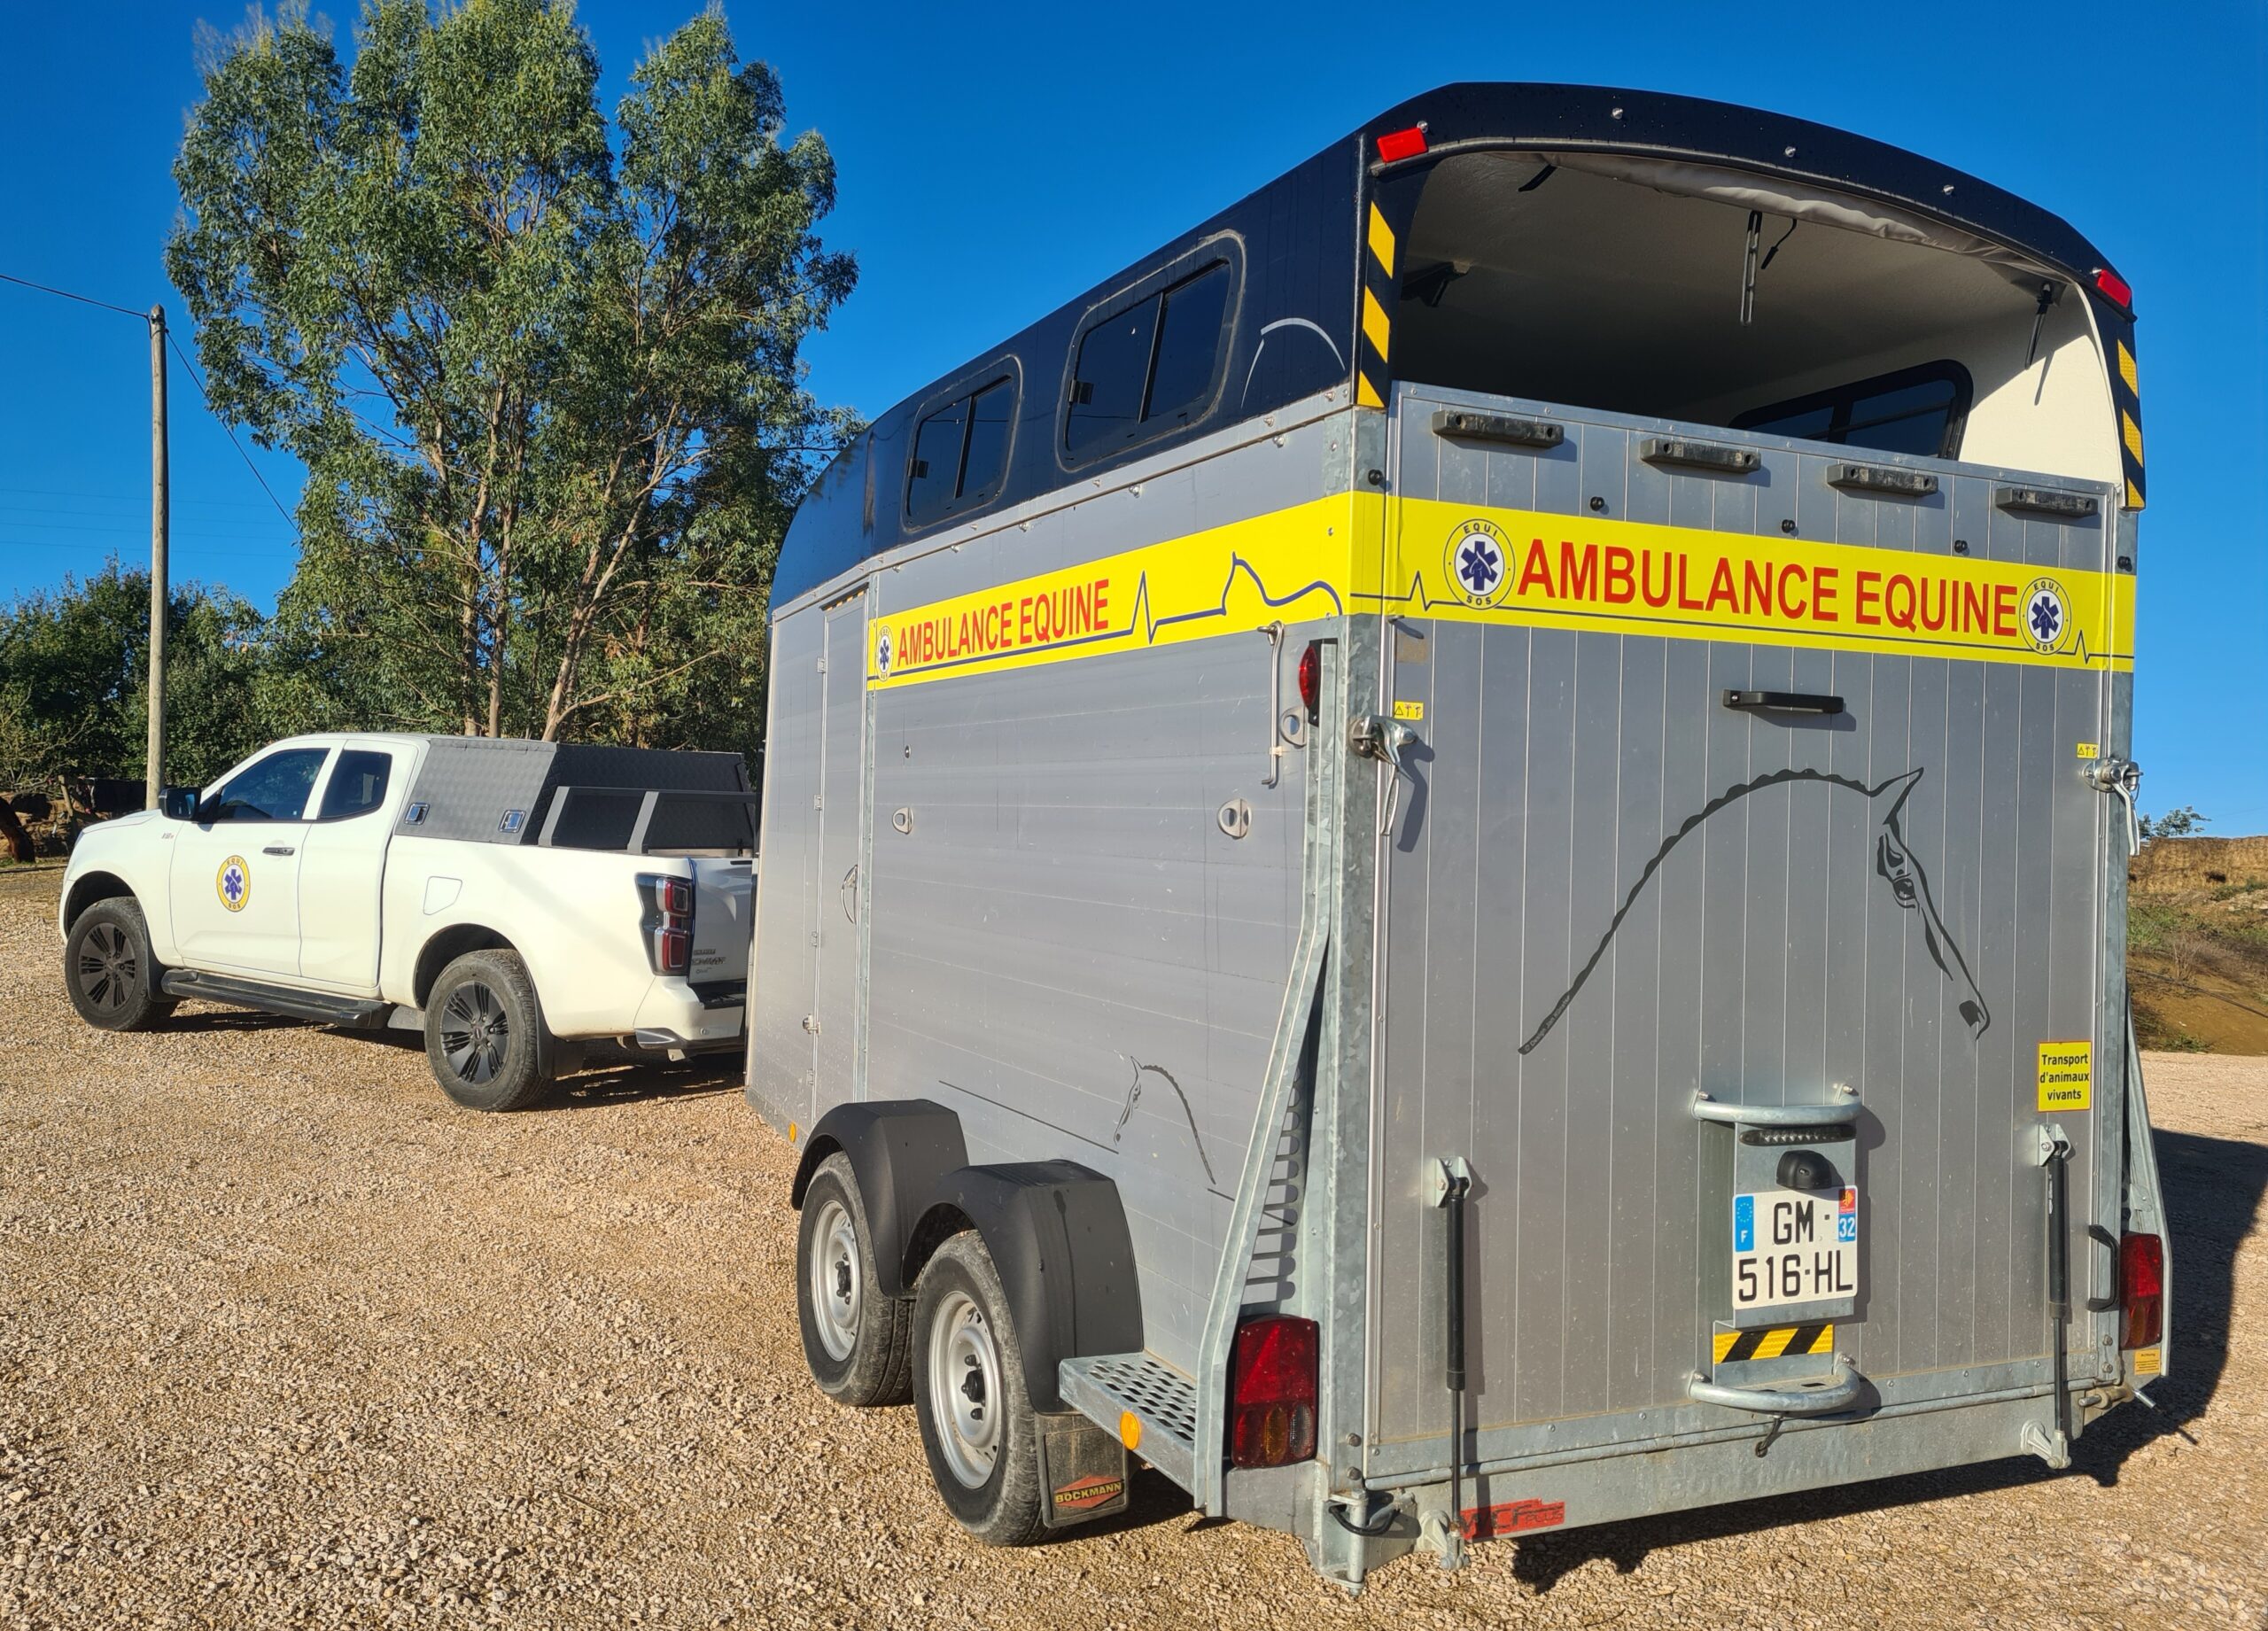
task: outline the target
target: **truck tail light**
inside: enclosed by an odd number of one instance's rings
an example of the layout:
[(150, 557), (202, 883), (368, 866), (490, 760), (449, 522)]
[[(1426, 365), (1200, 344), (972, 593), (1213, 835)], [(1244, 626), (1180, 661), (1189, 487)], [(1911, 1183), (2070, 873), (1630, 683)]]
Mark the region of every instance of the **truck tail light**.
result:
[(1276, 1467), (1313, 1458), (1317, 1445), (1317, 1422), (1318, 1332), (1315, 1321), (1286, 1316), (1267, 1316), (1247, 1322), (1236, 1332), (1230, 1366), (1230, 1411), (1232, 1465), (1240, 1468)]
[(2163, 1336), (2164, 1267), (2163, 1240), (2158, 1234), (2127, 1234), (2122, 1237), (2119, 1255), (2121, 1300), (2124, 1311), (2121, 1347), (2129, 1350), (2158, 1345)]
[(656, 974), (680, 975), (689, 973), (695, 916), (695, 891), (689, 879), (664, 874), (640, 874), (637, 880), (645, 907), (643, 921), (650, 966)]
[(2133, 308), (2133, 294), (2131, 285), (2113, 269), (2107, 268), (2094, 269), (2093, 280), (2098, 291), (2124, 311), (2131, 315)]
[(1320, 688), (1320, 642), (1310, 641), (1305, 649), (1298, 663), (1296, 673), (1298, 690), (1309, 723), (1317, 723), (1318, 716)]

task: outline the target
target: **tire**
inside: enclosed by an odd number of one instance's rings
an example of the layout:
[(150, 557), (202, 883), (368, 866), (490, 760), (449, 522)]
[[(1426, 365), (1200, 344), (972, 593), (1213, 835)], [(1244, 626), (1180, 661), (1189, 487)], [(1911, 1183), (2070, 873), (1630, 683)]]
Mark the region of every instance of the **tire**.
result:
[(954, 1235), (940, 1247), (920, 1276), (915, 1308), (914, 1397), (922, 1441), (938, 1494), (957, 1519), (980, 1542), (997, 1546), (1030, 1545), (1046, 1534), (1037, 1422), (1026, 1388), (1020, 1350), (998, 1274), (979, 1235), (972, 1231)]
[(871, 1231), (850, 1159), (838, 1152), (819, 1165), (806, 1189), (800, 1221), (796, 1260), (797, 1310), (807, 1365), (821, 1390), (838, 1402), (858, 1407), (903, 1404), (912, 1397), (913, 1301), (880, 1293)]
[(525, 1108), (541, 1099), (549, 1086), (548, 1044), (534, 986), (518, 953), (493, 948), (473, 951), (455, 959), (444, 969), (428, 994), (424, 1029), (427, 1059), (438, 1083), (455, 1103), (475, 1110), (500, 1112)]
[(64, 974), (66, 991), (74, 1008), (88, 1024), (100, 1029), (123, 1032), (151, 1029), (169, 1016), (177, 1004), (159, 987), (164, 972), (152, 955), (144, 917), (137, 903), (128, 896), (97, 901), (75, 920), (65, 943)]

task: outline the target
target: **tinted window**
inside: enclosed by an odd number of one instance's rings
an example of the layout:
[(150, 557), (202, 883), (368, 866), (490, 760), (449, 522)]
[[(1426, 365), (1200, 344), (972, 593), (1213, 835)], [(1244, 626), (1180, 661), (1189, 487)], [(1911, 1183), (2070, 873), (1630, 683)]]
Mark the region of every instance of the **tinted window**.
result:
[(281, 750), (260, 759), (231, 777), (198, 814), (200, 821), (257, 821), (299, 820), (305, 815), (309, 795), (330, 750), (322, 747)]
[(998, 489), (1004, 467), (1014, 393), (1011, 381), (1000, 380), (977, 392), (969, 401), (968, 432), (958, 500), (975, 502), (990, 497)]
[(1732, 423), (1736, 428), (1859, 448), (1930, 457), (1957, 457), (1972, 390), (1969, 376), (1956, 362), (1942, 361), (1876, 377), (1740, 415)]
[(909, 518), (920, 523), (943, 514), (954, 497), (960, 473), (967, 403), (965, 398), (924, 418), (917, 430), (906, 507)]
[(1230, 281), (1227, 263), (1219, 263), (1166, 293), (1145, 423), (1180, 418), (1184, 421), (1210, 397)]
[(1155, 296), (1090, 330), (1080, 341), (1064, 440), (1068, 451), (1076, 454), (1130, 438), (1140, 423), (1152, 356), (1160, 299)]
[(377, 808), (384, 801), (390, 777), (391, 756), (381, 750), (343, 749), (326, 786), (318, 818), (337, 819), (358, 815)]

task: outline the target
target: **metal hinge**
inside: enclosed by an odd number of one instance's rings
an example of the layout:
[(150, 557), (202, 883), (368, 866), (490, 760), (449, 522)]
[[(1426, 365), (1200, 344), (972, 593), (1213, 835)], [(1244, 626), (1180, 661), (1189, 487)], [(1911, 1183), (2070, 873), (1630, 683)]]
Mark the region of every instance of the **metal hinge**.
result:
[(822, 656), (816, 660), (815, 666), (815, 672), (823, 674), (827, 672), (827, 664), (826, 657)]
[(815, 1014), (807, 1014), (803, 1021), (803, 1028), (809, 1033), (815, 1036), (820, 1034), (821, 1027), (819, 1018)]

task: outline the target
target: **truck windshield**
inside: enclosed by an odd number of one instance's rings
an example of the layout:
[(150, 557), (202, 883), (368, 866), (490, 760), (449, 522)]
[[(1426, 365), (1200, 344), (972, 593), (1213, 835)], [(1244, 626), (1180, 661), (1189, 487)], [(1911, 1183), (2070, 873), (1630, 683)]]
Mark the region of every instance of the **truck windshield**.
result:
[(2006, 251), (1888, 210), (1811, 194), (1775, 194), (1763, 178), (1628, 160), (1483, 151), (1445, 159), (1424, 183), (1400, 266), (1392, 365), (1396, 377), (1433, 385), (1924, 456), (1943, 456), (2114, 482), (2120, 468), (2104, 366), (2083, 298), (2059, 279)]

